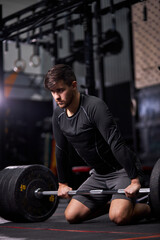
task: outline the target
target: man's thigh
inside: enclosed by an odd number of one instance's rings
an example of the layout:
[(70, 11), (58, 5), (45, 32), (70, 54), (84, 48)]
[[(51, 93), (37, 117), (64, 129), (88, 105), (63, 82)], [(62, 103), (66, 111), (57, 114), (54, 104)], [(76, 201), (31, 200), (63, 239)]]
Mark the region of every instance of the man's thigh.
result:
[[(91, 176), (79, 187), (79, 190), (86, 191), (90, 190), (103, 189), (114, 189), (125, 188), (129, 185), (131, 180), (129, 179), (127, 174), (124, 169), (105, 175), (100, 175), (95, 172), (92, 172)], [(125, 194), (114, 194), (112, 195), (75, 195), (72, 199), (78, 200), (78, 201), (92, 211), (96, 211), (95, 210), (100, 208), (103, 206), (105, 206), (108, 201), (112, 200), (112, 201), (117, 199), (118, 200), (122, 199), (123, 200), (127, 200), (135, 202), (135, 199), (131, 200), (132, 199), (127, 198)]]
[[(80, 202), (84, 205), (89, 209), (92, 211), (96, 211), (95, 210), (100, 208), (104, 205), (111, 199), (111, 195), (76, 195), (71, 199), (74, 199)], [(95, 174), (91, 173), (91, 175), (78, 189), (78, 190), (87, 191), (101, 189), (106, 189), (106, 180), (105, 178), (101, 176), (99, 177), (95, 176)]]

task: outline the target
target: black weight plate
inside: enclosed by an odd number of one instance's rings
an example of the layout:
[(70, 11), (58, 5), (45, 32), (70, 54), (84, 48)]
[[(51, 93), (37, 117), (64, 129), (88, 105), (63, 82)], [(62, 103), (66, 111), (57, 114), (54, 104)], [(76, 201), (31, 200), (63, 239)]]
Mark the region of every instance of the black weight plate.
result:
[(1, 171), (0, 172), (0, 216), (8, 220), (14, 221), (15, 217), (17, 221), (21, 221), (22, 217), (17, 210), (16, 206), (15, 205), (15, 198), (14, 194), (15, 190), (15, 183), (17, 180), (20, 174), (24, 171), (24, 167), (22, 166), (13, 166), (5, 168)]
[(6, 175), (7, 177), (6, 172), (5, 170), (1, 170), (0, 173), (0, 216), (2, 216), (3, 218), (4, 212), (4, 194), (5, 192), (4, 191), (5, 187), (4, 187), (6, 180)]
[(12, 172), (5, 169), (0, 172), (0, 216), (6, 219), (10, 219), (9, 200), (8, 202), (9, 198), (8, 192), (9, 194), (8, 187), (9, 183), (12, 177)]
[(11, 177), (8, 183), (8, 189), (7, 187), (8, 194), (8, 198), (6, 204), (9, 207), (6, 207), (6, 213), (8, 216), (8, 220), (19, 222), (21, 222), (26, 221), (24, 217), (17, 209), (17, 205), (15, 197), (15, 187), (20, 175), (22, 174), (24, 170), (27, 166), (15, 166), (17, 167), (11, 166), (13, 167), (9, 167), (6, 169), (10, 169), (11, 174), (10, 172)]
[(117, 54), (120, 53), (123, 47), (123, 41), (121, 36), (120, 33), (115, 30), (111, 29), (109, 30), (105, 33), (105, 37), (104, 42), (102, 48), (103, 53)]
[(3, 213), (3, 217), (9, 220), (17, 222), (24, 222), (28, 221), (32, 222), (43, 221), (49, 218), (53, 214), (57, 207), (58, 203), (58, 196), (46, 196), (40, 199), (37, 199), (34, 194), (34, 191), (38, 188), (42, 188), (42, 190), (57, 190), (57, 182), (55, 177), (51, 171), (46, 167), (42, 165), (32, 165), (28, 166), (18, 166), (16, 167), (12, 166), (5, 169), (8, 171), (9, 175), (12, 175), (10, 180), (8, 182), (8, 187), (6, 195), (8, 200), (5, 199), (7, 205)]
[(150, 195), (151, 207), (155, 215), (159, 218), (160, 214), (160, 158), (156, 163), (154, 167), (153, 168), (150, 179)]

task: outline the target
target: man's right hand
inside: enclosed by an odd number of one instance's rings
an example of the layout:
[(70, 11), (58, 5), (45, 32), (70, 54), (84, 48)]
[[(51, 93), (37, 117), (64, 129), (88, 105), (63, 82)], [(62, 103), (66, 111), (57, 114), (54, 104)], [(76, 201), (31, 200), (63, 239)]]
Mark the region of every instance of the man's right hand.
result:
[(73, 188), (69, 187), (67, 183), (59, 183), (58, 194), (59, 197), (66, 198), (72, 198), (68, 195), (68, 191), (71, 191), (72, 189)]

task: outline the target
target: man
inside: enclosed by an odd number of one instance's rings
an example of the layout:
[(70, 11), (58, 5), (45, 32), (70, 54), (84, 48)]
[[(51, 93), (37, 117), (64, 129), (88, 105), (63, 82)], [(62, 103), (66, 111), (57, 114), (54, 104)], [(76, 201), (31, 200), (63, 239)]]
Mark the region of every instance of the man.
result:
[(111, 201), (109, 212), (109, 216), (110, 220), (120, 225), (129, 223), (143, 218), (149, 216), (151, 211), (149, 205), (140, 203), (136, 203), (135, 198), (141, 186), (140, 180), (142, 176), (141, 166), (134, 153), (127, 147), (107, 106), (102, 100), (94, 96), (90, 96), (80, 93), (77, 88), (77, 84), (75, 75), (69, 65), (59, 64), (50, 69), (45, 78), (45, 87), (50, 90), (53, 97), (58, 105), (54, 112), (53, 123), (53, 131), (56, 143), (56, 154), (58, 177), (59, 182), (58, 195), (64, 198), (69, 198), (68, 193), (72, 189), (68, 184), (67, 170), (68, 168), (68, 141), (72, 145), (81, 158), (92, 168), (90, 177), (78, 188), (82, 190), (105, 189), (125, 189), (125, 194), (101, 195), (92, 195), (88, 196), (76, 195), (72, 198), (65, 211), (65, 218), (71, 223), (77, 223), (98, 216), (101, 210), (105, 210), (107, 202)]

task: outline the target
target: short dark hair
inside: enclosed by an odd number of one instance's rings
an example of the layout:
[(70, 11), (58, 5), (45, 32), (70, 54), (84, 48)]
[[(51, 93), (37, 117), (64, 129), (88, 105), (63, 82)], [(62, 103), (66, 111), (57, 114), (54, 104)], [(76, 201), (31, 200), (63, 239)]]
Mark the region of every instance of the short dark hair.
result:
[(75, 81), (76, 81), (76, 77), (72, 69), (69, 65), (62, 64), (58, 64), (54, 66), (48, 71), (48, 72), (45, 77), (44, 82), (45, 88), (51, 91), (54, 87), (55, 83), (59, 81), (59, 80), (63, 80), (66, 85), (71, 86), (72, 82)]

